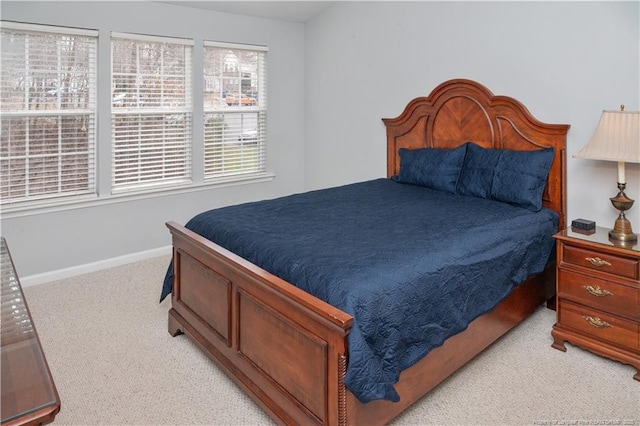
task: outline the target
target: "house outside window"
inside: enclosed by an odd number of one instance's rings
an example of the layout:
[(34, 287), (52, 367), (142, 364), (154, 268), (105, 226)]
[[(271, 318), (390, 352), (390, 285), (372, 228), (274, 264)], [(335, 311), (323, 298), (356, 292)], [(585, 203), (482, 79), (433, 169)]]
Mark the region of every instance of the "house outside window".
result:
[(192, 123), (193, 106), (191, 77), (193, 40), (132, 34), (112, 33), (111, 119), (112, 135), (112, 192), (145, 192), (183, 186), (191, 183)]
[(260, 46), (204, 41), (204, 177), (206, 181), (232, 180), (266, 172), (266, 132), (267, 110), (266, 87), (266, 47)]
[(96, 73), (97, 31), (72, 28), (25, 24), (2, 21), (1, 26), (1, 42), (0, 111), (1, 115), (0, 146), (0, 201), (3, 209), (41, 205), (74, 197), (96, 197)]

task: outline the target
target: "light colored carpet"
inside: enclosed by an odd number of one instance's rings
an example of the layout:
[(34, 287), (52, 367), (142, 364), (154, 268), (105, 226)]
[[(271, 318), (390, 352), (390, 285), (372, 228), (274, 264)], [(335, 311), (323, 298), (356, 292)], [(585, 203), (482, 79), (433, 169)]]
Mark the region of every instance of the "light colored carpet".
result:
[[(158, 302), (161, 284), (170, 257), (161, 257), (94, 273), (26, 288), (25, 294), (62, 401), (62, 408), (54, 423), (62, 425), (271, 425), (270, 419), (247, 397), (193, 344), (184, 336), (172, 338), (167, 331), (167, 312), (171, 301)], [(599, 357), (569, 344), (566, 354), (551, 348), (550, 330), (555, 320), (555, 312), (541, 308), (536, 313), (433, 391), (392, 423), (400, 425), (640, 425), (640, 383), (631, 379), (635, 371), (632, 367)]]

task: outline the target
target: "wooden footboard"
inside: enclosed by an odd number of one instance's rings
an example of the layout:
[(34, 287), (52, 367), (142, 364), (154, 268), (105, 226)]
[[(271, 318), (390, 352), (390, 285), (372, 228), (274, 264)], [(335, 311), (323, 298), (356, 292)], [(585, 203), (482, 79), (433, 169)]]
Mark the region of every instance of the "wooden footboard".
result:
[(173, 336), (183, 331), (271, 416), (283, 424), (346, 424), (346, 398), (343, 380), (346, 367), (346, 339), (353, 321), (352, 317), (321, 301), (240, 258), (181, 226), (174, 223), (167, 223), (173, 237), (174, 278), (171, 309), (169, 313), (169, 331)]
[(174, 279), (171, 308), (169, 312), (169, 332), (174, 335), (184, 332), (275, 420), (282, 424), (367, 425), (385, 424), (403, 411), (553, 296), (555, 268), (551, 264), (545, 272), (521, 285), (491, 312), (478, 318), (463, 332), (449, 339), (420, 362), (403, 373), (396, 387), (401, 397), (401, 402), (377, 401), (364, 404), (345, 388), (343, 381), (348, 353), (346, 339), (353, 321), (352, 317), (257, 267), (176, 223), (167, 223), (173, 237), (174, 253)]

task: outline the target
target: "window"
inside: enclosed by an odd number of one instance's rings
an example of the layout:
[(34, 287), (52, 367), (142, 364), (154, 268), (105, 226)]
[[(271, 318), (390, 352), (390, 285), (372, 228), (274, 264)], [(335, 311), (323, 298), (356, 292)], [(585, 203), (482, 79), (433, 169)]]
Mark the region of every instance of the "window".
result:
[[(266, 130), (267, 110), (266, 87), (266, 47), (205, 41), (202, 52), (202, 68), (196, 70), (197, 77), (205, 80), (194, 107), (192, 86), (194, 42), (190, 39), (111, 32), (110, 37), (110, 61), (102, 65), (100, 76), (110, 79), (111, 90), (99, 105), (110, 104), (110, 120), (111, 137), (98, 146), (97, 125), (98, 116), (97, 69), (98, 31), (46, 25), (25, 24), (2, 21), (0, 25), (1, 34), (0, 113), (0, 205), (6, 213), (84, 202), (101, 202), (113, 196), (141, 196), (158, 191), (176, 190), (262, 177), (266, 176)], [(193, 139), (193, 112), (203, 113), (203, 126)], [(112, 167), (98, 170), (98, 152), (105, 153)], [(193, 167), (194, 151), (200, 163)]]
[(204, 46), (204, 168), (205, 180), (218, 180), (266, 172), (266, 121), (267, 117), (266, 96), (266, 47), (205, 41)]
[(112, 94), (112, 192), (137, 191), (179, 186), (191, 182), (192, 107), (191, 60), (193, 44), (190, 40), (129, 34), (112, 33)]
[(96, 150), (96, 64), (97, 32), (79, 29), (1, 22), (1, 48), (0, 105), (1, 120), (0, 141), (0, 199), (3, 207), (25, 206), (64, 197), (96, 194), (95, 162)]

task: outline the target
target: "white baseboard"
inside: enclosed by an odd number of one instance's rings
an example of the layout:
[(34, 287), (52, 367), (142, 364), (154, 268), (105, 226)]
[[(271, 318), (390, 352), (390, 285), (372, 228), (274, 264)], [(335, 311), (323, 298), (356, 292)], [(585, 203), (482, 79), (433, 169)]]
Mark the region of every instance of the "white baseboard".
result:
[(172, 254), (172, 246), (168, 246), (159, 248), (103, 260), (44, 273), (27, 276), (19, 278), (22, 287), (27, 287), (76, 276), (101, 270), (119, 266), (139, 261)]

